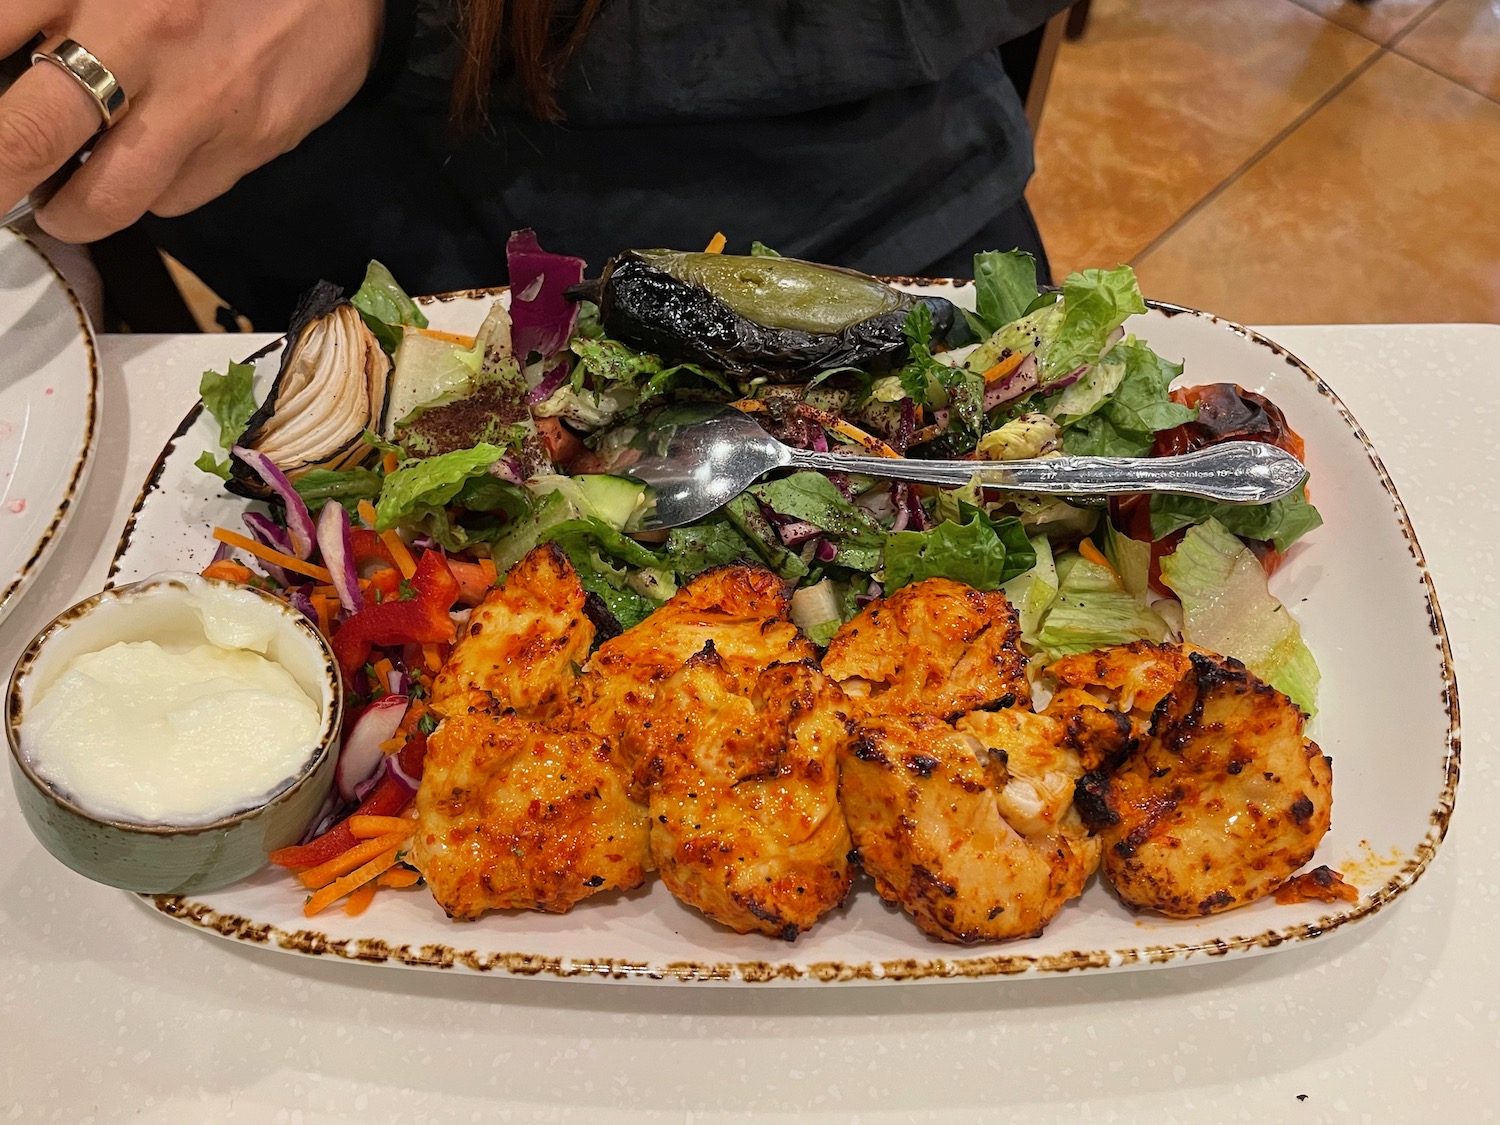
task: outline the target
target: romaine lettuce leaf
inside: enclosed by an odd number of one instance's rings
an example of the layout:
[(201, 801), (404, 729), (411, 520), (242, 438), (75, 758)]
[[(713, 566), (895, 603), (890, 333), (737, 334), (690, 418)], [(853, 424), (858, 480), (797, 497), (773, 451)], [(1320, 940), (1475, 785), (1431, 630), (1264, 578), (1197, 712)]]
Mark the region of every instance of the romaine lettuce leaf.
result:
[(976, 335), (984, 340), (1006, 325), (1023, 317), (1039, 295), (1036, 277), (1036, 262), (1032, 255), (1020, 250), (982, 252), (974, 256), (973, 268), (976, 296), (976, 313), (965, 315)]
[(1232, 505), (1199, 498), (1161, 494), (1152, 497), (1150, 506), (1152, 535), (1159, 539), (1181, 528), (1213, 519), (1234, 534), (1247, 539), (1272, 542), (1276, 549), (1285, 552), (1298, 538), (1322, 524), (1321, 516), (1307, 499), (1305, 486), (1284, 497), (1266, 505)]
[(1166, 637), (1168, 630), (1162, 618), (1124, 588), (1119, 576), (1109, 568), (1070, 553), (1058, 561), (1058, 595), (1046, 612), (1037, 635), (1037, 646), (1048, 661), (1067, 655), (1140, 640), (1159, 642)]
[(748, 493), (742, 493), (727, 504), (724, 509), (727, 518), (765, 564), (785, 580), (794, 581), (808, 574), (808, 567), (797, 554), (787, 549), (764, 516), (756, 499)]
[(579, 360), (572, 374), (572, 386), (583, 393), (586, 376), (592, 378), (594, 387), (602, 389), (615, 383), (637, 388), (638, 402), (643, 403), (683, 384), (704, 384), (730, 395), (737, 393), (721, 374), (692, 363), (667, 364), (654, 353), (639, 352), (616, 340), (603, 336), (595, 338), (575, 338), (569, 346)]
[(668, 564), (679, 578), (685, 581), (711, 568), (737, 562), (754, 560), (755, 552), (743, 536), (726, 519), (672, 529), (669, 533), (664, 552)]
[(1133, 269), (1126, 264), (1111, 270), (1090, 269), (1070, 275), (1063, 284), (1062, 319), (1055, 336), (1041, 358), (1039, 376), (1042, 387), (1080, 367), (1098, 362), (1111, 334), (1131, 315), (1147, 311)]
[(293, 487), (314, 514), (329, 500), (341, 503), (351, 514), (356, 512), (360, 500), (374, 501), (382, 491), (383, 477), (379, 472), (365, 468), (355, 468), (347, 471), (311, 470), (294, 481)]
[(998, 590), (1004, 582), (1031, 569), (1036, 563), (1036, 553), (1019, 520), (1009, 517), (994, 519), (978, 508), (961, 503), (962, 522), (944, 521), (928, 531), (904, 531), (887, 534), (884, 555), (884, 586), (888, 593), (908, 584), (933, 577), (946, 577), (983, 590)]
[(1151, 545), (1131, 538), (1116, 529), (1108, 519), (1099, 524), (1100, 549), (1120, 577), (1125, 589), (1138, 599), (1145, 601), (1148, 597), (1151, 554)]
[(378, 261), (371, 260), (362, 284), (350, 300), (387, 353), (394, 355), (402, 339), (401, 326), (427, 327), (428, 320), (419, 307), (403, 290), (386, 267)]
[(1027, 355), (1035, 353), (1044, 354), (1050, 348), (1065, 315), (1061, 301), (1054, 301), (1025, 313), (1023, 317), (1001, 328), (969, 354), (964, 363), (965, 368), (981, 375), (1008, 353)]
[[(1196, 412), (1167, 398), (1171, 382), (1182, 372), (1182, 365), (1169, 363), (1132, 335), (1112, 349), (1100, 363), (1100, 369), (1123, 363), (1123, 374), (1111, 395), (1087, 414), (1063, 425), (1063, 448), (1068, 454), (1104, 456), (1148, 456), (1153, 446), (1155, 432), (1191, 421)], [(1053, 416), (1072, 387), (1045, 400), (1043, 411)]]
[(376, 508), (378, 530), (391, 529), (404, 519), (417, 518), (451, 503), (470, 479), (486, 474), (488, 467), (506, 455), (507, 449), (493, 444), (482, 443), (473, 447), (430, 458), (407, 462), (386, 476)]
[[(231, 362), (223, 375), (213, 371), (205, 371), (200, 380), (200, 394), (205, 408), (218, 424), (220, 446), (227, 452), (235, 445), (257, 407), (253, 394), (254, 365)], [(229, 476), (229, 460), (217, 458), (206, 450), (195, 463), (198, 468), (227, 480)]]
[(578, 563), (574, 555), (584, 556), (592, 549), (596, 549), (626, 565), (639, 568), (661, 568), (665, 565), (662, 557), (610, 525), (594, 516), (562, 521), (545, 530), (540, 537), (540, 542), (555, 541)]
[(1036, 556), (1036, 565), (1004, 583), (1001, 588), (1007, 598), (1018, 611), (1020, 627), (1023, 641), (1034, 646), (1038, 629), (1045, 614), (1057, 596), (1059, 580), (1050, 543), (1045, 536), (1034, 536), (1030, 541)]
[(1184, 610), (1183, 639), (1242, 661), (1254, 674), (1284, 693), (1308, 715), (1315, 714), (1320, 674), (1312, 654), (1303, 641), (1298, 624), (1280, 602), (1269, 591), (1264, 570), (1249, 548), (1218, 522), (1212, 519), (1189, 530), (1177, 550), (1161, 559), (1162, 581), (1178, 596)]

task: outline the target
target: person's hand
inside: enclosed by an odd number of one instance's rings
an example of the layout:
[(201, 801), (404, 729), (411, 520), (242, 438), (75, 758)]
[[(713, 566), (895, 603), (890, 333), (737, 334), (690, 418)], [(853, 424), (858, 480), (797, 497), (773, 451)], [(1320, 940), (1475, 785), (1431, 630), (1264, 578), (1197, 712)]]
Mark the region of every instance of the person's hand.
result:
[[(112, 71), (131, 101), (129, 111), (98, 141), (89, 159), (37, 213), (38, 224), (56, 237), (72, 242), (94, 241), (127, 226), (149, 211), (164, 216), (184, 214), (226, 191), (245, 174), (291, 148), (342, 108), (359, 90), (377, 55), (383, 10), (382, 0), (0, 0), (0, 58), (21, 49), (39, 32), (67, 36), (82, 45)], [(98, 107), (80, 84), (57, 67), (45, 62), (30, 67), (0, 99), (0, 214), (39, 185), (90, 139), (101, 123)]]

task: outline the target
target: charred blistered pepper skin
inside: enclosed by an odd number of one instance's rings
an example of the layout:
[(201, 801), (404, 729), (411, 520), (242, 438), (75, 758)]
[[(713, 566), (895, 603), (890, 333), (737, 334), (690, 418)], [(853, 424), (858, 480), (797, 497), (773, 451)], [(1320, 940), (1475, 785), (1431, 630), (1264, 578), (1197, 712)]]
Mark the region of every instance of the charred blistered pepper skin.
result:
[(935, 336), (943, 336), (954, 321), (953, 305), (940, 298), (914, 297), (857, 272), (785, 258), (697, 254), (660, 250), (627, 251), (609, 262), (599, 280), (577, 288), (576, 295), (597, 302), (604, 330), (614, 338), (672, 361), (699, 363), (738, 378), (767, 377), (774, 381), (795, 382), (838, 367), (855, 367), (877, 373), (901, 364), (908, 354), (903, 330), (908, 313), (920, 301), (932, 310)]

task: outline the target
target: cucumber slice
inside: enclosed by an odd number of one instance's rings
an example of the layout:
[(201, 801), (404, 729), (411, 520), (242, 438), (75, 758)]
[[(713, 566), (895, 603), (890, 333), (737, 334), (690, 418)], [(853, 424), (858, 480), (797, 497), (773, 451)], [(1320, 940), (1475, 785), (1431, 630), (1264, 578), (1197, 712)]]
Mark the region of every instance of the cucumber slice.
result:
[(578, 494), (587, 513), (595, 516), (617, 530), (625, 530), (644, 504), (645, 486), (627, 478), (605, 475), (582, 475), (573, 478), (578, 486)]

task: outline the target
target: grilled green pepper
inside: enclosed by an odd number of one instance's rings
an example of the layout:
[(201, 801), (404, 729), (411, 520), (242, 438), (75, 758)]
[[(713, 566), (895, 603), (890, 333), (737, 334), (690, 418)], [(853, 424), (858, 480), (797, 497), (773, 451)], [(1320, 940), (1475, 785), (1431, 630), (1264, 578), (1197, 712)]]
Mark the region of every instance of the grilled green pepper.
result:
[(602, 326), (610, 336), (674, 362), (696, 362), (739, 377), (765, 376), (778, 381), (800, 381), (835, 367), (857, 367), (878, 373), (904, 362), (907, 345), (902, 329), (908, 312), (920, 300), (930, 305), (937, 335), (941, 336), (954, 321), (953, 305), (940, 298), (916, 298), (858, 272), (786, 258), (689, 253), (666, 250), (638, 250), (622, 253), (607, 264), (600, 278), (573, 289), (574, 298), (592, 300), (599, 305)]

